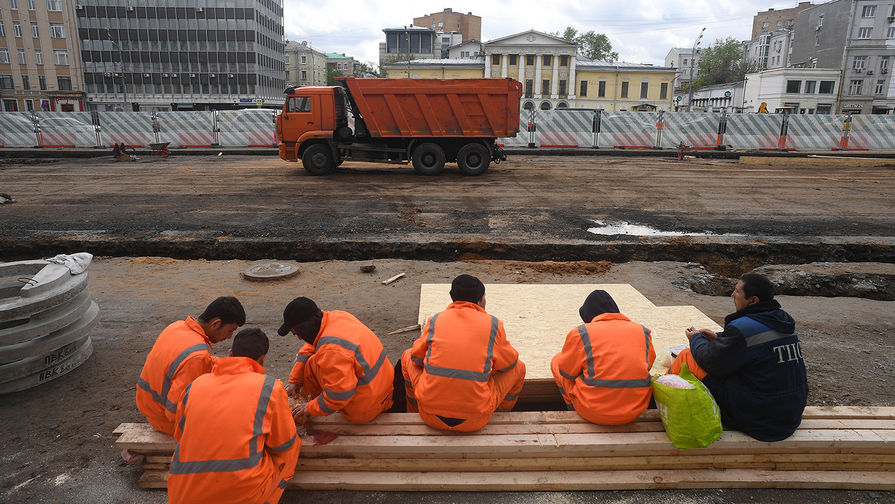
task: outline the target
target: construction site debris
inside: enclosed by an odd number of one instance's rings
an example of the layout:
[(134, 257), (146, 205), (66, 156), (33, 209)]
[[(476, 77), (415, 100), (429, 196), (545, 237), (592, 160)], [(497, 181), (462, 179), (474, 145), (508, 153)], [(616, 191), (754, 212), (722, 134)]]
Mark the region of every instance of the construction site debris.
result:
[(371, 273), (375, 271), (376, 267), (374, 264), (364, 264), (359, 267), (361, 272), (366, 273)]
[(401, 328), (391, 332), (387, 333), (388, 336), (404, 333), (422, 329), (420, 324), (414, 324), (414, 325)]
[(381, 282), (384, 285), (388, 285), (392, 283), (405, 276), (405, 272), (402, 272), (387, 279)]
[(260, 264), (254, 265), (248, 268), (241, 273), (242, 278), (251, 281), (264, 281), (285, 279), (293, 277), (301, 273), (296, 265), (279, 263), (280, 262), (266, 262)]

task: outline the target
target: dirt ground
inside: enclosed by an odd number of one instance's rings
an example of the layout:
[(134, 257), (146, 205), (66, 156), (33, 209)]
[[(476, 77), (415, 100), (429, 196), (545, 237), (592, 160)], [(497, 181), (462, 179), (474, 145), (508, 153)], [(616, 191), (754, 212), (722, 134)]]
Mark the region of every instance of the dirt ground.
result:
[[(452, 171), (440, 178), (416, 177), (408, 167), (347, 167), (333, 177), (307, 177), (299, 166), (265, 158), (216, 157), (118, 165), (110, 161), (0, 164), (0, 192), (10, 193), (18, 202), (0, 207), (0, 260), (21, 259), (21, 250), (35, 250), (40, 258), (72, 245), (94, 244), (98, 252), (113, 243), (143, 244), (112, 257), (98, 256), (89, 269), (91, 294), (100, 307), (100, 321), (92, 333), (95, 354), (78, 369), (46, 385), (0, 398), (0, 503), (163, 503), (165, 492), (138, 490), (139, 467), (125, 465), (113, 447), (112, 430), (121, 422), (141, 421), (134, 399), (136, 378), (156, 335), (170, 322), (198, 313), (216, 295), (235, 294), (247, 306), (248, 326), (261, 327), (273, 340), (266, 371), (285, 379), (298, 344), (294, 337), (275, 336), (284, 305), (296, 295), (312, 296), (324, 309), (348, 309), (380, 335), (393, 360), (412, 340), (412, 333), (389, 337), (384, 334), (416, 322), (420, 283), (446, 283), (459, 273), (472, 273), (487, 283), (630, 283), (658, 306), (692, 304), (719, 323), (733, 308), (728, 297), (696, 294), (685, 287), (698, 258), (684, 253), (676, 260), (621, 261), (537, 262), (494, 260), (508, 244), (538, 242), (573, 255), (581, 244), (597, 247), (608, 239), (587, 232), (592, 220), (612, 218), (665, 229), (745, 234), (745, 239), (707, 238), (721, 244), (715, 257), (721, 265), (725, 250), (734, 255), (743, 241), (805, 243), (809, 246), (837, 243), (840, 251), (871, 245), (884, 256), (892, 256), (895, 221), (895, 178), (891, 167), (827, 168), (817, 165), (744, 167), (730, 161), (673, 162), (660, 159), (528, 157), (494, 167), (483, 177), (469, 178)], [(847, 297), (780, 296), (781, 303), (796, 319), (808, 370), (811, 405), (895, 405), (894, 302)], [(287, 492), (281, 502), (495, 502), (556, 503), (603, 502), (632, 503), (683, 502), (895, 502), (894, 492), (787, 490), (690, 490), (682, 491), (480, 493)], [(301, 240), (301, 247), (320, 248), (316, 260), (299, 262), (300, 276), (277, 282), (258, 283), (241, 280), (239, 273), (258, 261), (218, 260), (144, 257), (148, 239), (188, 243), (209, 238), (238, 241), (252, 257), (290, 260), (264, 240)], [(361, 250), (365, 243), (410, 242), (421, 258), (439, 257), (427, 248), (432, 242), (481, 243), (480, 254), (447, 254), (434, 261), (377, 256), (359, 261), (326, 260), (337, 240), (351, 240)], [(736, 274), (755, 265), (734, 259), (725, 263), (725, 273)], [(386, 287), (380, 281), (402, 271), (406, 277)], [(373, 274), (360, 273), (360, 264), (376, 264)], [(229, 343), (215, 345), (217, 355), (225, 355)]]

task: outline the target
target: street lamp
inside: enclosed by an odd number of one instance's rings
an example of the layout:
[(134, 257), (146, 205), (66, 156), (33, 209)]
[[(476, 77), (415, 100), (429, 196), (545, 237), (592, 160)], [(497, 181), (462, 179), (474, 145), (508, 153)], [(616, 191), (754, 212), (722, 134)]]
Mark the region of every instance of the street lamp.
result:
[(693, 87), (693, 69), (695, 65), (695, 59), (697, 48), (705, 31), (705, 27), (703, 27), (693, 46), (693, 49), (691, 55), (689, 75), (688, 90), (688, 111), (692, 111)]
[(107, 38), (113, 46), (117, 51), (119, 56), (119, 62), (121, 70), (120, 74), (121, 78), (121, 82), (123, 97), (124, 102), (122, 106), (123, 111), (127, 111), (127, 105), (128, 105), (126, 84), (125, 75), (125, 68), (123, 58), (123, 52), (121, 47), (119, 43), (112, 39), (111, 35), (111, 31), (107, 28)]

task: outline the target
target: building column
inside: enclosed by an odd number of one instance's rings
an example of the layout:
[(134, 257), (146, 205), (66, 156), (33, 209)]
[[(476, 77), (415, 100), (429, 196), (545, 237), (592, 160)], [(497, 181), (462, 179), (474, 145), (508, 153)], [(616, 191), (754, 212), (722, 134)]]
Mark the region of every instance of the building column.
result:
[(508, 54), (504, 52), (501, 56), (501, 70), (502, 78), (507, 78), (508, 74)]
[[(523, 87), (523, 96), (524, 98), (525, 84), (526, 79), (525, 74), (525, 54), (519, 54), (518, 76), (518, 80), (522, 83)], [(895, 81), (895, 79), (892, 80)]]
[(574, 54), (570, 56), (569, 84), (568, 97), (571, 101), (572, 100), (576, 99), (577, 92), (576, 71), (576, 57)]
[(489, 54), (483, 50), (483, 52), (485, 52), (485, 65), (484, 78), (490, 78), (491, 76), (491, 55)]
[(536, 62), (534, 86), (534, 96), (537, 100), (542, 98), (541, 92), (542, 70), (542, 55), (536, 53)]
[(559, 68), (559, 57), (556, 53), (552, 57), (553, 68), (551, 84), (551, 99), (558, 99), (558, 90)]

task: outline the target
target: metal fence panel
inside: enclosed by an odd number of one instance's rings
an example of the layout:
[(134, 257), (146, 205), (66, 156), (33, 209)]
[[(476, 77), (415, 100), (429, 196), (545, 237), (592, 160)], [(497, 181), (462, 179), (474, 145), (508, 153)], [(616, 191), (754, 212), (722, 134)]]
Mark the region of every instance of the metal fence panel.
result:
[(889, 150), (895, 150), (895, 116), (889, 115), (853, 115), (851, 128), (849, 133), (848, 144), (848, 149)]
[(530, 139), (530, 133), (528, 128), (529, 123), (532, 119), (532, 115), (531, 111), (525, 110), (521, 110), (520, 115), (519, 130), (514, 137), (498, 138), (497, 143), (503, 146), (510, 147), (528, 147)]
[(601, 115), (601, 123), (598, 141), (598, 147), (653, 147), (656, 139), (658, 112), (607, 112), (603, 111)]
[(787, 130), (786, 146), (798, 150), (832, 150), (840, 148), (843, 132), (843, 125), (846, 115), (789, 115)]
[(213, 123), (214, 119), (212, 111), (173, 111), (169, 112), (157, 112), (159, 127), (159, 136), (160, 142), (168, 142), (170, 147), (210, 147), (214, 143)]
[(95, 147), (97, 143), (96, 132), (90, 112), (39, 112), (35, 114), (38, 120), (42, 147)]
[(277, 111), (266, 109), (249, 109), (247, 110), (240, 110), (220, 111), (216, 113), (216, 117), (218, 132), (218, 143), (224, 147), (245, 147), (276, 146), (274, 119)]
[(696, 148), (715, 148), (718, 144), (718, 130), (721, 118), (721, 114), (715, 113), (687, 112), (664, 112), (664, 129), (662, 134), (660, 147), (667, 148), (677, 148), (681, 143)]
[(148, 112), (97, 112), (101, 145), (110, 147), (113, 145), (122, 143), (131, 147), (145, 147), (156, 140), (153, 124), (152, 113)]
[(593, 124), (595, 111), (587, 110), (567, 110), (558, 109), (540, 112), (537, 130), (540, 138), (540, 146), (547, 147), (594, 147)]
[(31, 113), (13, 112), (4, 112), (0, 114), (0, 147), (34, 147), (38, 144)]
[(724, 138), (724, 143), (730, 145), (735, 149), (776, 149), (779, 142), (783, 116), (778, 114), (747, 113), (743, 114), (732, 114), (727, 116), (727, 126)]

